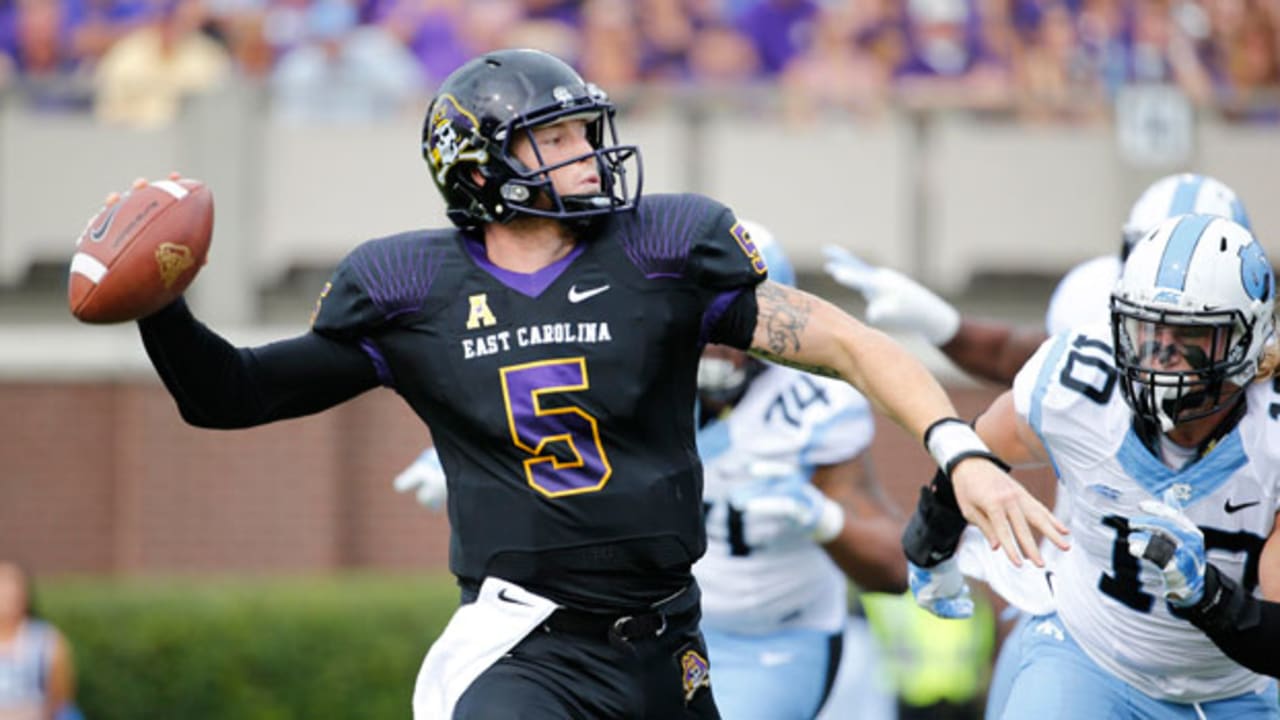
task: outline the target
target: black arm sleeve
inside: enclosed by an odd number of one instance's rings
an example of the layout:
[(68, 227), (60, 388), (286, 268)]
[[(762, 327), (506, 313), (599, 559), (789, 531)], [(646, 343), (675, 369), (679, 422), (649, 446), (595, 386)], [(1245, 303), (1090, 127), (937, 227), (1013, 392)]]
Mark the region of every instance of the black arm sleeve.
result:
[(138, 322), (146, 352), (185, 420), (194, 426), (224, 429), (248, 427), (319, 412), (379, 385), (377, 372), (370, 358), (356, 345), (337, 341), (312, 332), (256, 348), (237, 348), (195, 319), (181, 298), (163, 310)]
[(715, 325), (710, 339), (714, 342), (745, 350), (750, 348), (753, 339), (758, 316), (758, 304), (754, 287), (748, 287), (741, 290), (728, 306)]
[(1280, 646), (1280, 603), (1259, 600), (1241, 588), (1230, 578), (1221, 575), (1212, 564), (1206, 564), (1204, 598), (1196, 605), (1189, 608), (1169, 607), (1173, 614), (1189, 621), (1204, 632), (1224, 654), (1243, 666), (1257, 673), (1273, 677), (1280, 677), (1280, 654), (1275, 649)]

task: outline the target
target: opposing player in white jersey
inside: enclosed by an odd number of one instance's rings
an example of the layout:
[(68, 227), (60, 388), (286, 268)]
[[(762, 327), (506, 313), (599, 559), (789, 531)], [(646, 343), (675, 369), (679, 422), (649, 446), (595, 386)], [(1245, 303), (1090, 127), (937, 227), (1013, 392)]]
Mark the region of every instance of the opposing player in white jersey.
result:
[[(907, 576), (898, 541), (901, 521), (892, 518), (873, 485), (863, 456), (873, 439), (874, 423), (869, 402), (847, 385), (758, 360), (732, 348), (708, 346), (699, 369), (700, 423), (698, 450), (703, 463), (708, 548), (693, 570), (703, 593), (703, 631), (713, 669), (715, 697), (724, 720), (807, 720), (815, 717), (829, 692), (843, 656), (864, 664), (877, 653), (869, 632), (856, 647), (842, 647), (847, 615), (846, 572), (867, 589), (901, 592)], [(764, 255), (774, 281), (793, 284), (795, 272), (771, 233), (757, 224), (743, 221)], [(865, 718), (883, 717), (892, 712), (892, 696), (866, 682)], [(879, 700), (882, 714), (871, 712)]]
[[(1151, 184), (1137, 199), (1122, 226), (1119, 254), (1101, 256), (1079, 263), (1060, 280), (1052, 294), (1046, 314), (1045, 329), (1025, 328), (994, 320), (963, 317), (952, 305), (906, 276), (889, 269), (870, 267), (840, 248), (828, 248), (827, 272), (842, 284), (863, 294), (867, 301), (867, 320), (884, 328), (916, 332), (941, 349), (958, 366), (976, 376), (1005, 385), (1011, 384), (1016, 373), (1049, 336), (1073, 327), (1108, 323), (1110, 294), (1120, 274), (1121, 265), (1137, 240), (1164, 220), (1191, 212), (1226, 217), (1247, 228), (1251, 228), (1247, 211), (1236, 193), (1223, 182), (1203, 174), (1183, 173), (1163, 177)], [(985, 543), (973, 531), (961, 549), (961, 565), (988, 582), (1010, 603), (1025, 612), (1041, 612), (1053, 603), (1041, 573), (1028, 567), (1017, 570), (980, 549)], [(988, 692), (988, 720), (999, 717), (1014, 668), (1020, 663), (1019, 632), (1015, 629), (1003, 641)], [(1050, 542), (1040, 549), (1051, 565), (1057, 554)], [(1060, 497), (1054, 512), (1065, 518), (1067, 510)]]
[(1110, 293), (1120, 273), (1120, 267), (1134, 242), (1165, 219), (1191, 213), (1215, 215), (1231, 219), (1247, 229), (1252, 229), (1245, 207), (1235, 192), (1221, 181), (1205, 175), (1186, 173), (1162, 177), (1147, 188), (1134, 204), (1121, 230), (1120, 254), (1100, 256), (1080, 263), (1064, 276), (1053, 291), (1046, 315), (1045, 331), (992, 320), (963, 317), (955, 307), (915, 281), (891, 269), (869, 266), (840, 247), (827, 247), (827, 272), (838, 282), (864, 295), (868, 302), (866, 320), (881, 328), (918, 333), (945, 353), (959, 367), (976, 376), (1008, 386), (1015, 374), (1047, 336), (1071, 327), (1107, 322)]
[[(1167, 221), (1134, 245), (1112, 295), (1110, 324), (1075, 328), (1049, 338), (975, 426), (994, 452), (1013, 464), (1052, 463), (1070, 500), (1067, 522), (1076, 542), (1058, 561), (1053, 582), (1057, 612), (1032, 619), (1021, 628), (1022, 656), (1001, 718), (1061, 718), (1280, 718), (1273, 677), (1280, 674), (1280, 533), (1275, 532), (1280, 495), (1280, 383), (1274, 376), (1280, 359), (1274, 329), (1274, 276), (1262, 247), (1247, 229), (1227, 219), (1187, 214)], [(957, 537), (943, 487), (937, 485), (910, 522), (906, 549), (913, 564), (933, 566), (932, 599), (962, 596), (962, 583), (939, 578), (940, 560)]]

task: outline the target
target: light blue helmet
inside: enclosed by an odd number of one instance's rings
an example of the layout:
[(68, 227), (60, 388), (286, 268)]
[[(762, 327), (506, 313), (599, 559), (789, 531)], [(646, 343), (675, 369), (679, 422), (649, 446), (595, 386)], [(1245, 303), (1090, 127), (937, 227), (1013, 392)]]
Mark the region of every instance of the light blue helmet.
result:
[(771, 231), (755, 221), (739, 218), (739, 222), (747, 231), (752, 241), (763, 256), (768, 268), (768, 280), (789, 286), (795, 287), (795, 270), (782, 248)]
[(1272, 267), (1261, 245), (1246, 227), (1221, 216), (1188, 214), (1169, 219), (1135, 245), (1124, 267), (1111, 299), (1114, 356), (1127, 402), (1138, 416), (1167, 432), (1179, 423), (1209, 415), (1229, 405), (1255, 379), (1266, 347), (1274, 340), (1275, 282)]
[(1120, 259), (1126, 259), (1136, 242), (1167, 219), (1187, 214), (1212, 215), (1229, 219), (1247, 230), (1252, 230), (1248, 215), (1236, 192), (1216, 178), (1192, 173), (1168, 175), (1152, 183), (1135, 202), (1123, 227), (1123, 244)]

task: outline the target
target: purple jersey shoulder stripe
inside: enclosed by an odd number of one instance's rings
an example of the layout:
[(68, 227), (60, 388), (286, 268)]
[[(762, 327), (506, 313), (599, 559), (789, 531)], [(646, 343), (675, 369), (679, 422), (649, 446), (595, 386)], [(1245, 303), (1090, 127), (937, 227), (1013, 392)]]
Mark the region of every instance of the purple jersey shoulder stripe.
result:
[(682, 276), (693, 244), (697, 224), (706, 217), (708, 205), (704, 197), (689, 194), (653, 196), (640, 203), (636, 212), (628, 216), (619, 226), (618, 239), (631, 262), (649, 278)]
[(420, 309), (428, 296), (441, 264), (444, 252), (419, 236), (367, 244), (362, 252), (354, 253), (351, 258), (351, 266), (371, 301), (387, 319)]
[(482, 241), (472, 237), (466, 237), (466, 249), (476, 263), (483, 269), (506, 286), (531, 298), (535, 298), (545, 291), (586, 248), (586, 243), (581, 241), (563, 258), (541, 269), (531, 273), (523, 273), (504, 269), (494, 264), (488, 259), (485, 246)]

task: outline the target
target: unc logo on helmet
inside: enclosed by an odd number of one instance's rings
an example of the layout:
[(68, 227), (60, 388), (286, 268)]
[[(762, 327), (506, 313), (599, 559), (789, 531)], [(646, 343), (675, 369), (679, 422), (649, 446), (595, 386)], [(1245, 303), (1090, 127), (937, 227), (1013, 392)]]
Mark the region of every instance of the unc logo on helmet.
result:
[(449, 171), (460, 161), (472, 161), (482, 164), (487, 161), (487, 152), (482, 148), (474, 147), (473, 143), (478, 137), (479, 124), (474, 116), (459, 105), (455, 97), (446, 94), (441, 96), (433, 106), (429, 122), (429, 134), (424, 148), (437, 185), (444, 185)]
[(1255, 241), (1241, 247), (1238, 251), (1241, 263), (1241, 281), (1248, 296), (1254, 300), (1265, 301), (1271, 297), (1273, 276), (1271, 268), (1263, 250), (1258, 242)]

